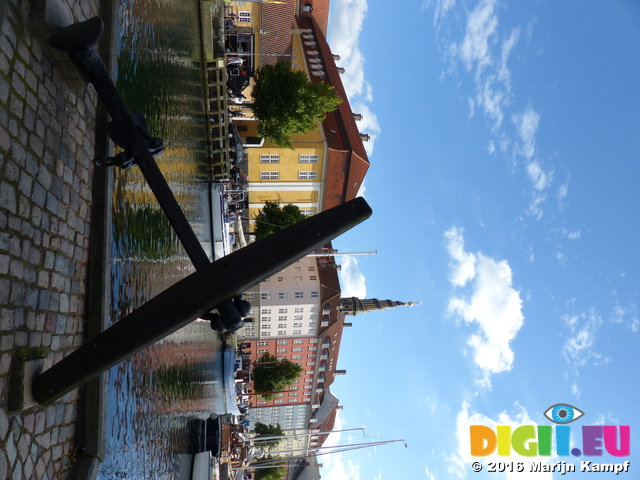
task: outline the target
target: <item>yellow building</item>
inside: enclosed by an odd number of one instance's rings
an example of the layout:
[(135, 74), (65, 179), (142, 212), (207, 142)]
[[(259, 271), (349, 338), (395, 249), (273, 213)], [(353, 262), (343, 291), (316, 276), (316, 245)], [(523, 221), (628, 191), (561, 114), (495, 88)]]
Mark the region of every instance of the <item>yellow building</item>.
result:
[[(313, 215), (321, 210), (322, 192), (326, 160), (326, 144), (320, 122), (315, 130), (302, 134), (295, 135), (291, 138), (294, 149), (284, 148), (268, 143), (261, 143), (256, 130), (256, 122), (252, 120), (250, 109), (246, 108), (242, 111), (246, 118), (235, 116), (234, 120), (247, 148), (249, 195), (249, 217), (253, 219), (267, 201), (279, 203), (283, 205), (290, 203), (299, 207), (302, 212), (308, 215)], [(306, 71), (302, 50), (304, 41), (299, 31), (293, 30), (291, 60), (293, 69)], [(251, 148), (251, 144), (260, 146)]]
[[(237, 37), (237, 45), (228, 43), (234, 53), (226, 56), (240, 56), (245, 59), (243, 67), (249, 65), (254, 71), (266, 64), (274, 64), (279, 61), (289, 61), (294, 69), (304, 71), (311, 82), (328, 82), (344, 102), (312, 131), (291, 137), (294, 149), (282, 148), (264, 141), (257, 133), (257, 120), (253, 116), (250, 105), (251, 85), (242, 91), (245, 98), (230, 98), (228, 105), (231, 119), (235, 124), (243, 143), (247, 165), (249, 207), (248, 217), (254, 218), (267, 201), (297, 205), (306, 215), (312, 215), (355, 197), (362, 184), (369, 162), (362, 142), (368, 137), (360, 134), (340, 78), (341, 69), (337, 67), (325, 37), (325, 14), (319, 23), (309, 9), (305, 10), (292, 0), (274, 3), (231, 2)], [(329, 9), (317, 8), (320, 13)]]

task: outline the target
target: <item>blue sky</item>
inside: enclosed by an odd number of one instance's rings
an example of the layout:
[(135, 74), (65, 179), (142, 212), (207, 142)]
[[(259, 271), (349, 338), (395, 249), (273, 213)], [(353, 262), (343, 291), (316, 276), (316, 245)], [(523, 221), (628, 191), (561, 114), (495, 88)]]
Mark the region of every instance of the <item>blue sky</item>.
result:
[[(338, 423), (345, 428), (364, 425), (370, 439), (406, 438), (409, 448), (393, 445), (323, 458), (323, 479), (385, 479), (528, 478), (523, 474), (473, 473), (468, 443), (468, 425), (552, 425), (542, 414), (553, 404), (569, 403), (586, 413), (572, 425), (572, 446), (579, 446), (582, 425), (630, 425), (632, 456), (618, 460), (605, 454), (601, 462), (631, 461), (630, 478), (637, 478), (640, 467), (636, 436), (640, 429), (635, 397), (639, 394), (636, 367), (640, 362), (640, 297), (637, 208), (640, 203), (638, 153), (640, 149), (640, 2), (629, 0), (571, 2), (567, 1), (440, 0), (385, 2), (377, 0), (332, 0), (328, 41), (346, 69), (343, 77), (354, 111), (366, 115), (359, 127), (373, 136), (369, 145), (371, 165), (363, 192), (375, 212), (371, 219), (334, 242), (343, 250), (380, 250), (378, 256), (343, 259), (343, 290), (349, 294), (423, 303), (417, 306), (354, 318), (354, 327), (345, 331), (338, 368), (348, 370), (331, 388), (345, 406)], [(571, 473), (571, 478), (589, 478), (586, 473)], [(610, 478), (615, 475), (601, 472), (597, 478)], [(535, 478), (561, 478), (548, 473)], [(549, 463), (568, 459), (551, 456)], [(503, 460), (523, 461), (516, 455)]]

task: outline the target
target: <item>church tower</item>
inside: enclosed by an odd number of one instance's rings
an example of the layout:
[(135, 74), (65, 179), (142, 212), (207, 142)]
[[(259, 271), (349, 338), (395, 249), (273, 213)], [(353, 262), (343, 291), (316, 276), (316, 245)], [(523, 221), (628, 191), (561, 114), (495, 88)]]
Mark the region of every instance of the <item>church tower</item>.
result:
[(362, 313), (367, 313), (373, 311), (377, 311), (384, 310), (401, 306), (412, 306), (418, 304), (414, 302), (405, 302), (386, 300), (381, 300), (373, 298), (371, 299), (362, 299), (355, 297), (349, 297), (345, 298), (341, 298), (339, 307), (341, 312), (342, 312), (346, 315), (350, 315), (355, 316)]

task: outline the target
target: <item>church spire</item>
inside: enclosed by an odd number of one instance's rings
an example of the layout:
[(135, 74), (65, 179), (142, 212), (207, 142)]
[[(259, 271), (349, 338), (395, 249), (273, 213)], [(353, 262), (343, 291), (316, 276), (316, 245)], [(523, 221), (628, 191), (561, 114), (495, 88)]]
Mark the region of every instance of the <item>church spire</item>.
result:
[(357, 315), (361, 313), (367, 313), (373, 311), (377, 311), (384, 310), (401, 306), (411, 306), (419, 304), (415, 302), (405, 302), (386, 300), (381, 300), (373, 298), (371, 299), (362, 299), (355, 297), (348, 297), (340, 299), (340, 310), (346, 315)]

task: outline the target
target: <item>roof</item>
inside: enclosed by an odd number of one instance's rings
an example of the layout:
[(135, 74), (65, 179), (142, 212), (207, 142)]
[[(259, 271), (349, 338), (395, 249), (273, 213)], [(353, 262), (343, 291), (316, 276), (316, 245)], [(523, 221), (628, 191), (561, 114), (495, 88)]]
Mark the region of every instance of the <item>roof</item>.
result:
[(302, 7), (310, 5), (313, 11), (308, 13), (301, 11), (299, 14), (300, 18), (309, 18), (312, 14), (325, 37), (327, 35), (328, 23), (329, 18), (330, 0), (303, 0), (300, 5), (302, 11)]
[(328, 113), (322, 125), (328, 148), (325, 187), (322, 206), (323, 210), (327, 209), (355, 198), (364, 180), (365, 175), (370, 165), (346, 92), (325, 35), (317, 21), (314, 14), (307, 18), (299, 18), (297, 22), (300, 29), (311, 29), (316, 45), (313, 50), (304, 49), (308, 70), (312, 71), (310, 58), (319, 58), (323, 67), (324, 77), (309, 75), (312, 82), (326, 82), (333, 86), (338, 96), (344, 100), (335, 111)]
[[(280, 0), (281, 3), (261, 3), (260, 45), (259, 67), (268, 64), (274, 64), (283, 59), (290, 61), (292, 50), (292, 36), (291, 31), (294, 26), (295, 12), (295, 0)], [(289, 58), (283, 58), (282, 55), (289, 55)]]

